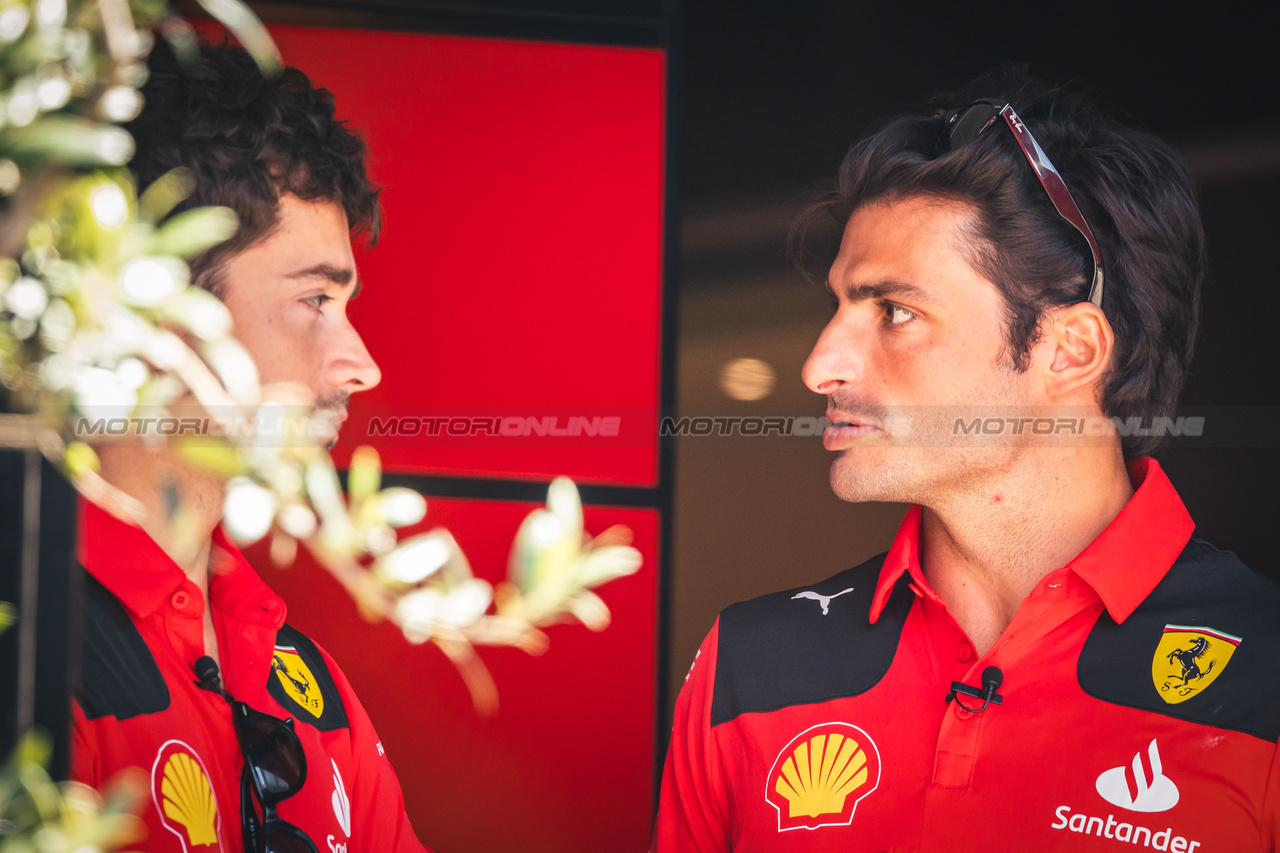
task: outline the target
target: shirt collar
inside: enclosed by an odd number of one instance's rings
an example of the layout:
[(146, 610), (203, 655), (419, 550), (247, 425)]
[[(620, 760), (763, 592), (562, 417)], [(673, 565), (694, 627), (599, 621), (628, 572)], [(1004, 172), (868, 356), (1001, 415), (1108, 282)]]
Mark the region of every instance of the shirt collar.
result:
[(1155, 459), (1143, 457), (1130, 461), (1128, 470), (1135, 492), (1118, 515), (1068, 566), (1097, 592), (1114, 621), (1121, 623), (1137, 608), (1163, 578), (1190, 540), (1195, 525), (1176, 491)]
[(904, 573), (909, 573), (914, 583), (922, 589), (930, 589), (920, 566), (918, 550), (922, 513), (921, 505), (911, 505), (901, 523), (883, 564), (870, 610), (870, 621), (873, 625), (882, 613), (898, 581)]
[[(1143, 457), (1130, 461), (1128, 471), (1134, 494), (1110, 524), (1078, 555), (1066, 565), (1096, 592), (1114, 621), (1122, 623), (1150, 593), (1163, 577), (1187, 544), (1194, 529), (1194, 523), (1164, 472), (1154, 459)], [(930, 590), (920, 567), (918, 547), (922, 513), (920, 505), (912, 505), (904, 517), (882, 567), (870, 612), (870, 621), (875, 624), (903, 573), (909, 573), (914, 583), (922, 589)]]
[[(185, 573), (142, 528), (115, 516), (87, 499), (80, 499), (78, 555), (80, 564), (131, 611), (141, 618), (148, 618), (179, 588), (188, 580)], [(285, 621), (286, 605), (258, 576), (242, 553), (227, 538), (219, 526), (213, 531), (210, 561), (210, 595), (214, 605), (241, 620), (279, 628)]]

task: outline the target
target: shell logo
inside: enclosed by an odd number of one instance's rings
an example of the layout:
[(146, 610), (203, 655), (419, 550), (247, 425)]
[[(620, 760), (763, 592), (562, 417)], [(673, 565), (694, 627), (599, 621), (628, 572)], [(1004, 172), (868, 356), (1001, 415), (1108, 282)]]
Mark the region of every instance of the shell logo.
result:
[(780, 751), (768, 776), (765, 798), (778, 812), (780, 832), (797, 829), (815, 829), (827, 826), (846, 826), (851, 824), (857, 804), (878, 787), (881, 765), (878, 749), (869, 735), (857, 726), (839, 722), (830, 722), (813, 726), (796, 736)]
[(162, 825), (181, 839), (184, 853), (215, 851), (221, 850), (218, 832), (219, 818), (216, 797), (212, 788), (207, 770), (196, 752), (187, 744), (178, 740), (168, 740), (160, 747), (152, 771), (151, 787), (153, 798)]

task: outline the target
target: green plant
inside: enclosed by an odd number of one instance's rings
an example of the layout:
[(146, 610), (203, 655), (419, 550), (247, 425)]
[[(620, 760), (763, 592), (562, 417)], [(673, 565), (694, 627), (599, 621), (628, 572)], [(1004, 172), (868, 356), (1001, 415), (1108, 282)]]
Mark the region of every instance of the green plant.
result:
[[(193, 31), (159, 0), (0, 0), (0, 385), (4, 407), (29, 419), (36, 446), (63, 468), (81, 493), (124, 518), (141, 519), (142, 505), (101, 478), (92, 444), (77, 438), (76, 423), (196, 405), (214, 426), (211, 435), (173, 445), (186, 459), (228, 478), (223, 526), (241, 544), (271, 536), (273, 558), (288, 563), (302, 541), (354, 597), (365, 616), (392, 620), (412, 642), (436, 642), (461, 668), (479, 709), (492, 709), (497, 694), (471, 646), (507, 643), (536, 653), (547, 643), (541, 627), (572, 617), (597, 630), (608, 624), (608, 610), (591, 588), (637, 570), (641, 561), (624, 528), (611, 529), (594, 542), (585, 535), (576, 488), (566, 479), (551, 484), (547, 509), (533, 513), (514, 543), (509, 581), (496, 590), (475, 577), (450, 534), (440, 529), (397, 543), (395, 529), (422, 521), (427, 502), (410, 489), (381, 489), (377, 453), (362, 447), (350, 467), (350, 496), (344, 497), (332, 462), (321, 444), (326, 416), (307, 396), (286, 388), (262, 388), (252, 359), (234, 337), (230, 314), (215, 296), (191, 285), (184, 259), (229, 237), (238, 225), (232, 212), (219, 207), (169, 214), (190, 190), (190, 177), (177, 169), (138, 194), (126, 165), (134, 144), (122, 125), (139, 113), (148, 52), (157, 33), (173, 42), (179, 57), (197, 54)], [(281, 67), (280, 59), (264, 27), (239, 0), (199, 0), (247, 45), (267, 74)], [(166, 521), (181, 534), (180, 506)], [(260, 440), (284, 429), (289, 442)]]
[(0, 853), (93, 853), (115, 849), (144, 837), (143, 824), (134, 812), (146, 792), (145, 775), (142, 771), (117, 777), (102, 795), (87, 786), (72, 782), (55, 784), (45, 771), (50, 753), (47, 739), (33, 732), (22, 740), (0, 772)]

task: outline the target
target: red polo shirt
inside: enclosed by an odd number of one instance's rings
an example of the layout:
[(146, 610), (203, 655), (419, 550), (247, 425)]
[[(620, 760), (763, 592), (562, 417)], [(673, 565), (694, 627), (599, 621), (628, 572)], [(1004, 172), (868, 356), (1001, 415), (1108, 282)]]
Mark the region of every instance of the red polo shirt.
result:
[[(661, 793), (655, 848), (662, 853), (693, 851), (944, 851), (1151, 850), (1206, 853), (1273, 851), (1277, 835), (1277, 738), (1280, 733), (1280, 587), (1248, 570), (1233, 555), (1191, 538), (1193, 523), (1158, 464), (1145, 458), (1129, 466), (1136, 493), (1112, 523), (1074, 560), (1043, 578), (990, 650), (981, 657), (924, 576), (918, 558), (921, 509), (910, 508), (888, 554), (808, 588), (774, 594), (727, 608), (703, 643), (677, 703)], [(976, 686), (989, 665), (1003, 671), (1002, 702), (973, 714), (946, 700), (952, 680)]]
[[(84, 500), (81, 504), (80, 561), (87, 571), (81, 675), (73, 707), (73, 776), (97, 788), (123, 768), (140, 767), (149, 779), (150, 793), (144, 814), (149, 836), (136, 850), (181, 853), (242, 853), (240, 780), (243, 763), (232, 724), (229, 704), (221, 697), (196, 686), (192, 665), (204, 653), (201, 591), (146, 533)], [(237, 699), (266, 714), (292, 719), (306, 758), (306, 780), (300, 792), (278, 805), (278, 816), (302, 829), (323, 853), (422, 851), (405, 814), (399, 784), (373, 727), (345, 677), (327, 653), (285, 623), (286, 608), (218, 528), (213, 534), (209, 587), (224, 687)]]

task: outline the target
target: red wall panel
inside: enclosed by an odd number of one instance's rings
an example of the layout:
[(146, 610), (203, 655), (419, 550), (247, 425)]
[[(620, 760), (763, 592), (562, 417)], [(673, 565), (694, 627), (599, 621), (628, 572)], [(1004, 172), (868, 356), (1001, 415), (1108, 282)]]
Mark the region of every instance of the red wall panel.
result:
[[(385, 224), (377, 248), (357, 254), (365, 290), (349, 311), (384, 374), (378, 389), (355, 396), (334, 459), (343, 467), (353, 446), (377, 446), (389, 472), (538, 480), (565, 473), (580, 482), (633, 486), (657, 485), (660, 386), (665, 58), (662, 51), (273, 25), (283, 57), (334, 93), (338, 110), (368, 141), (374, 178), (384, 187)], [(512, 649), (481, 650), (499, 689), (500, 709), (494, 718), (477, 717), (460, 676), (434, 646), (410, 646), (392, 626), (364, 624), (346, 594), (304, 555), (288, 571), (271, 568), (261, 547), (250, 550), (255, 564), (289, 604), (290, 622), (325, 646), (339, 661), (366, 706), (400, 777), (410, 815), (421, 839), (439, 853), (592, 853), (645, 850), (652, 816), (660, 518), (657, 510), (587, 507), (586, 528), (595, 534), (615, 522), (631, 526), (645, 561), (641, 572), (599, 590), (615, 620), (601, 635), (574, 624), (551, 628), (551, 649), (540, 659)], [(444, 438), (369, 435), (370, 420), (410, 417), (551, 417), (620, 418), (617, 436)], [(451, 528), (479, 575), (496, 582), (505, 571), (508, 548), (528, 503), (431, 499), (426, 526)]]
[[(438, 853), (637, 853), (647, 848), (652, 816), (653, 749), (659, 514), (654, 510), (589, 507), (585, 512), (586, 529), (594, 534), (617, 522), (631, 527), (645, 563), (638, 574), (603, 586), (598, 591), (613, 613), (613, 624), (598, 634), (574, 623), (551, 627), (549, 651), (537, 658), (513, 649), (481, 649), (480, 654), (496, 680), (500, 703), (497, 715), (486, 720), (473, 711), (468, 692), (446, 657), (431, 645), (411, 646), (390, 624), (365, 624), (339, 586), (304, 554), (289, 570), (270, 567), (261, 546), (249, 552), (265, 579), (288, 601), (289, 621), (333, 653), (368, 709), (402, 783), (411, 820), (421, 840)], [(519, 522), (534, 506), (510, 502), (431, 500), (425, 529), (442, 524), (452, 531), (479, 575), (493, 582), (503, 578), (508, 548)]]
[[(386, 219), (381, 243), (358, 258), (366, 288), (350, 312), (384, 374), (381, 387), (355, 397), (336, 460), (345, 465), (350, 446), (369, 442), (380, 448), (389, 471), (536, 478), (565, 474), (583, 482), (652, 485), (657, 471), (656, 417), (659, 403), (665, 57), (659, 50), (539, 43), (278, 25), (271, 29), (285, 59), (334, 93), (339, 113), (363, 133), (371, 149), (374, 178), (382, 184)], [(368, 436), (370, 418), (403, 415), (494, 415), (579, 417), (621, 417), (620, 436), (550, 441), (513, 437), (443, 441), (422, 435), (390, 441)]]

